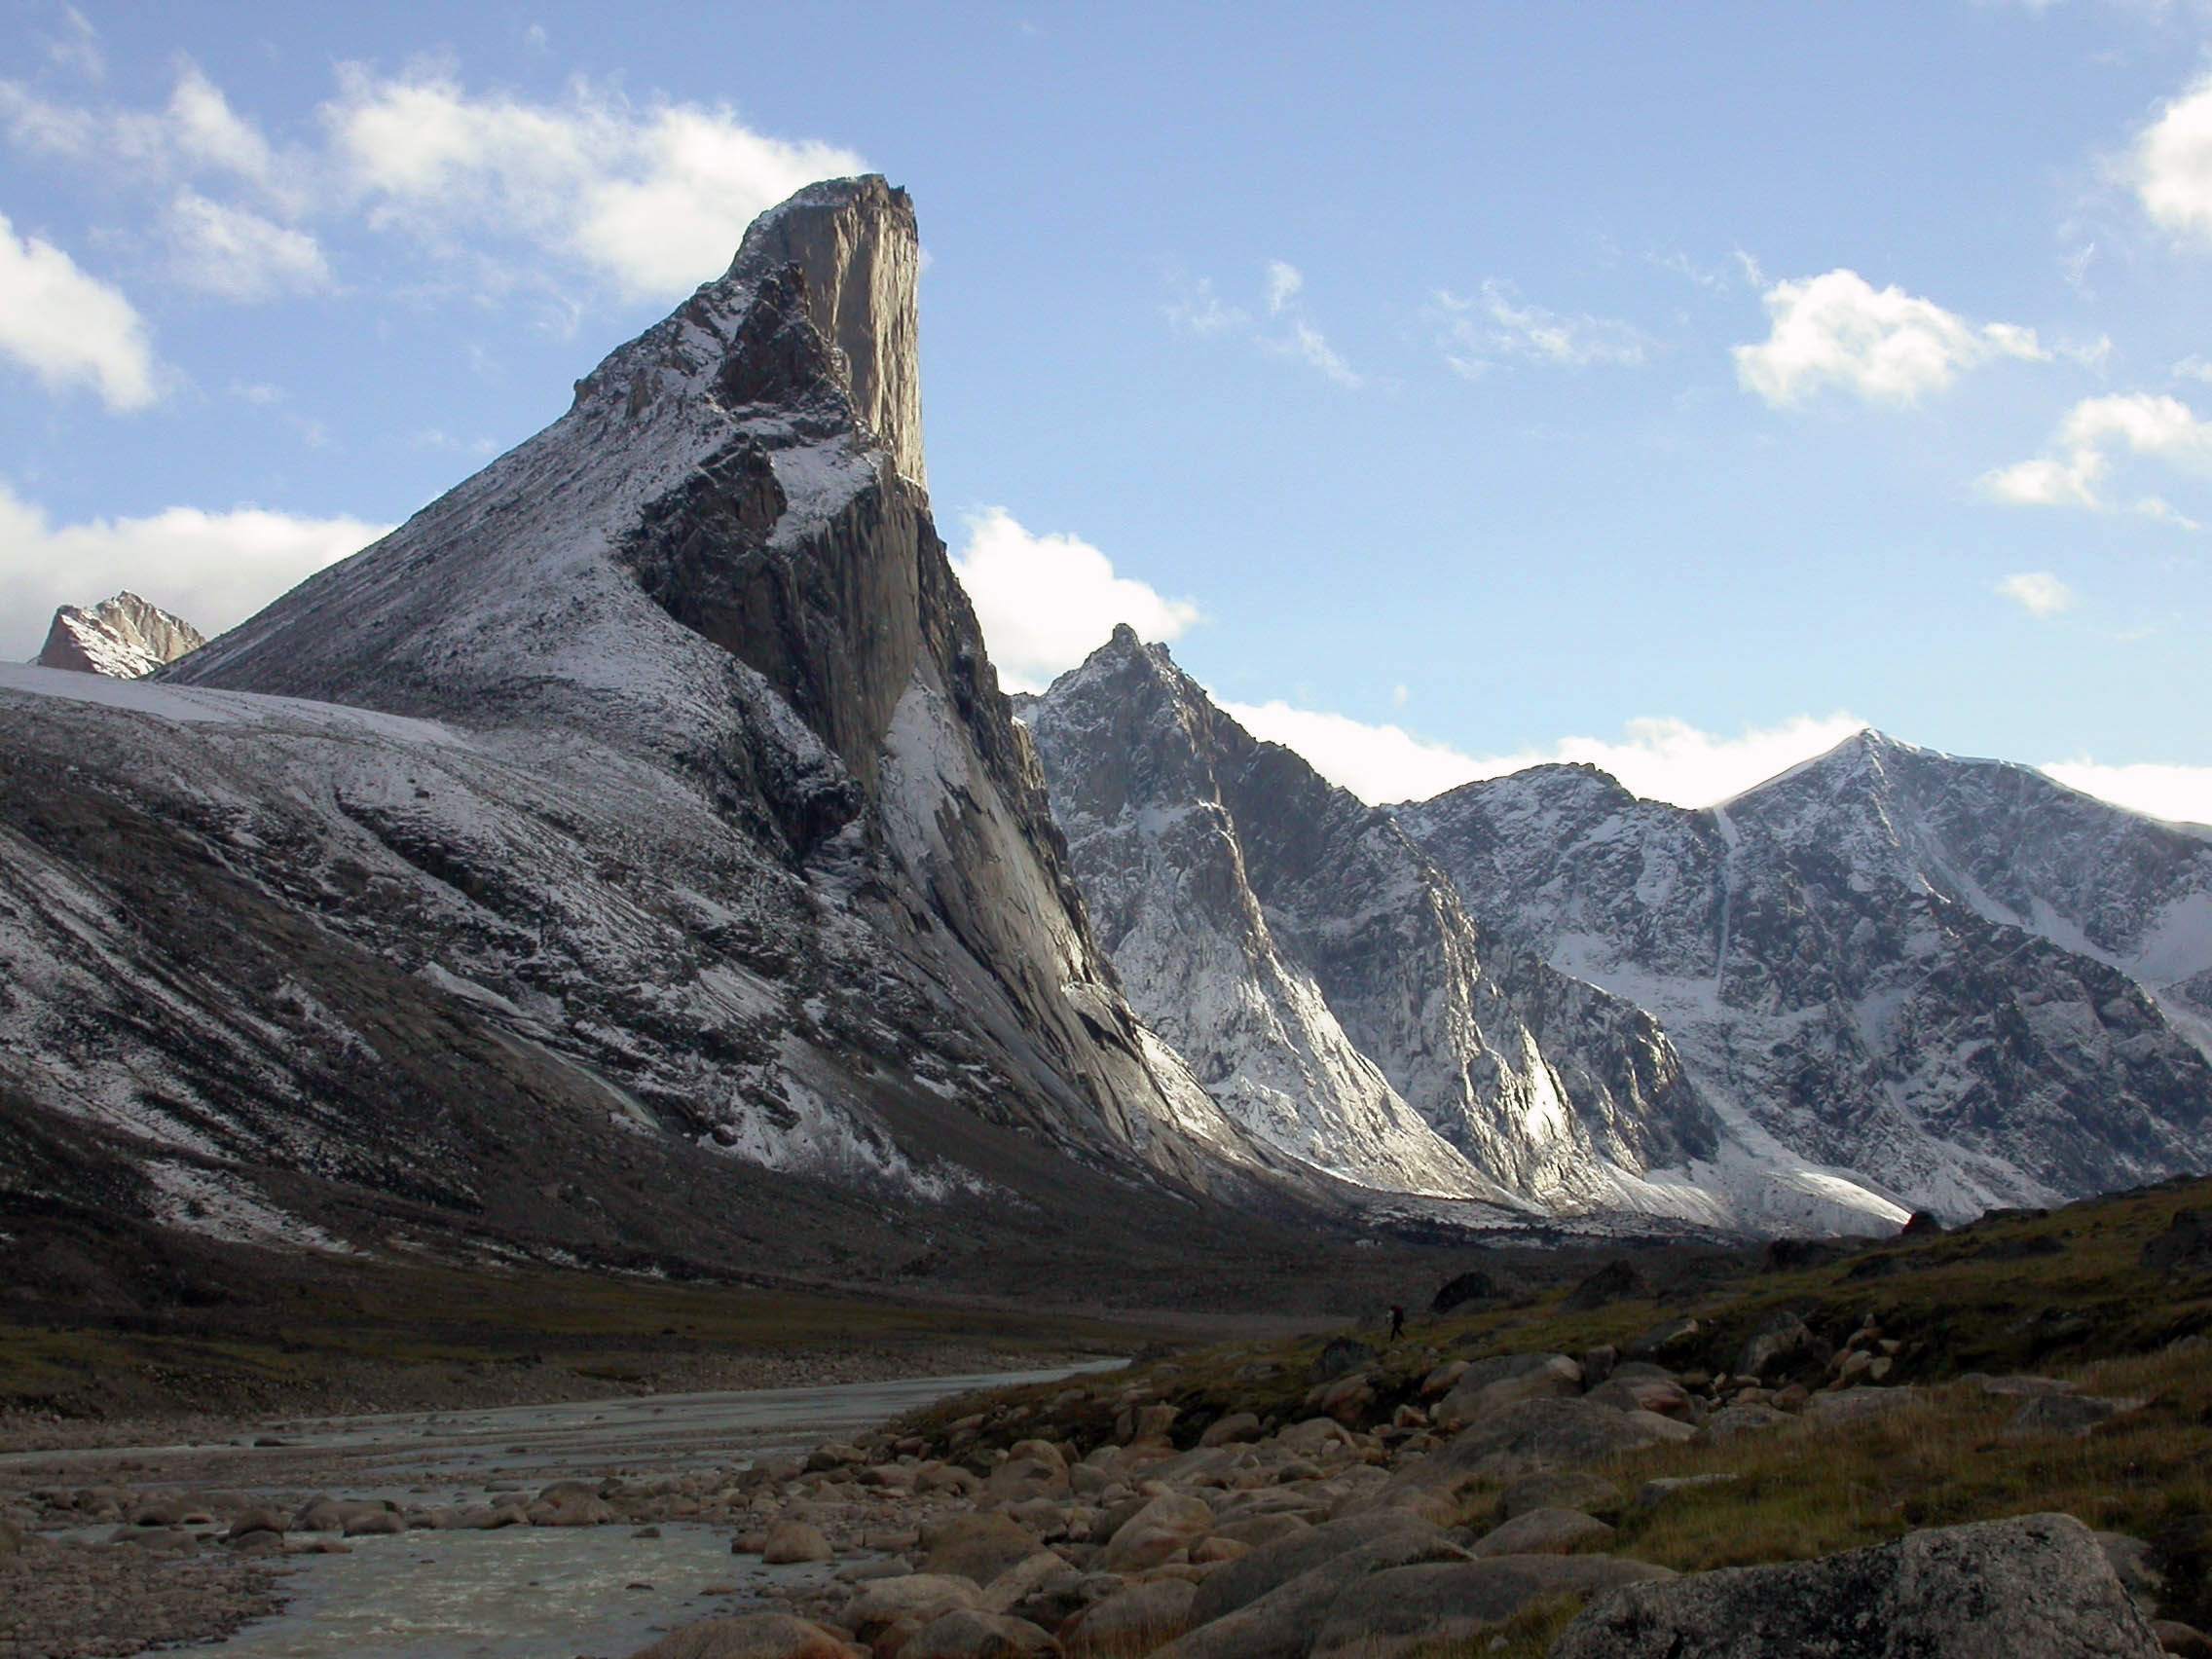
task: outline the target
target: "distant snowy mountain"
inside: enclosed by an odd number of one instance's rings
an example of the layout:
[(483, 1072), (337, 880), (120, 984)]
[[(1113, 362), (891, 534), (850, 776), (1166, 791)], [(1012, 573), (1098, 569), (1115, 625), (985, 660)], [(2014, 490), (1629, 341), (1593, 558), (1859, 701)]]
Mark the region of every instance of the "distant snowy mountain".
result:
[(2159, 823), (2083, 796), (2024, 766), (1951, 757), (1867, 732), (1717, 808), (1695, 812), (1639, 799), (1594, 768), (1546, 765), (1396, 810), (1397, 821), (1449, 871), (1471, 910), (1505, 938), (1653, 1013), (1674, 1041), (1691, 1077), (1742, 1142), (1860, 1174), (1912, 1206), (1955, 1219), (1997, 1205), (2039, 1204), (2212, 1167), (2212, 1070), (2204, 1056), (2212, 993), (2212, 830)]
[(1472, 920), (1450, 877), (1384, 813), (1329, 785), (1287, 749), (1255, 741), (1175, 667), (1163, 646), (1145, 646), (1126, 629), (1039, 698), (1023, 700), (1078, 879), (1138, 1014), (1180, 1051), (1226, 1113), (1254, 1137), (1350, 1180), (1422, 1196), (1481, 1199), (1537, 1217), (1626, 1211), (1733, 1229), (1807, 1228), (1888, 1231), (1906, 1213), (1835, 1171), (1807, 1167), (1805, 1158), (1760, 1158), (1727, 1135), (1656, 1021), (1633, 1003), (1567, 974)]
[(140, 678), (203, 645), (205, 642), (196, 628), (127, 590), (92, 608), (60, 607), (53, 619), (47, 640), (35, 661), (37, 666), (95, 674), (122, 679)]

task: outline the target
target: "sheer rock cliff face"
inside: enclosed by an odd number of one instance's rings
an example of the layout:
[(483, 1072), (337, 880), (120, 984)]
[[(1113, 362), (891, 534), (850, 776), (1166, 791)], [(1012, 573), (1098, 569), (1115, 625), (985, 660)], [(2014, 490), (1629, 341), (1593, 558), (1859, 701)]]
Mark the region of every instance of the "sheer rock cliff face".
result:
[(1692, 1077), (1733, 1125), (1800, 1155), (1863, 1173), (1913, 1206), (1957, 1218), (1995, 1205), (2048, 1202), (2212, 1166), (2212, 1079), (2200, 989), (2212, 963), (2212, 833), (2160, 824), (2082, 796), (2024, 767), (1956, 759), (1866, 733), (1718, 808), (1695, 812), (1639, 799), (1590, 767), (1547, 767), (1465, 787), (1395, 814), (1491, 927), (1525, 948), (1654, 1013), (1677, 1044)]
[(37, 666), (129, 679), (139, 678), (200, 647), (205, 640), (194, 627), (127, 590), (90, 608), (64, 605), (56, 610), (44, 645), (34, 661)]
[(1655, 1023), (1635, 1008), (1484, 939), (1448, 880), (1386, 815), (1325, 782), (1291, 752), (1253, 740), (1156, 647), (1126, 630), (1025, 708), (1084, 894), (1140, 1014), (1181, 1051), (1226, 1112), (1257, 1138), (1357, 1181), (1557, 1210), (1654, 1203), (1641, 1177), (1713, 1154), (1716, 1127)]
[[(1131, 1013), (1086, 921), (1025, 737), (1012, 719), (923, 494), (914, 333), (915, 224), (906, 196), (869, 178), (814, 186), (756, 223), (729, 272), (586, 376), (568, 414), (360, 554), (322, 572), (123, 702), (55, 695), (52, 681), (0, 683), (12, 752), (30, 767), (150, 812), (260, 896), (387, 964), (538, 1070), (620, 1129), (718, 1157), (932, 1198), (996, 1190), (963, 1123), (1010, 1126), (1085, 1163), (1240, 1194), (1309, 1178), (1246, 1141)], [(270, 1034), (291, 1017), (375, 1050), (344, 1001), (264, 979), (227, 1013), (212, 983), (181, 995), (190, 1019), (136, 1017), (161, 971), (122, 940), (98, 965), (70, 917), (45, 900), (0, 914), (0, 951), (46, 990), (0, 1006), (0, 1051), (59, 1056), (22, 1086), (53, 1107), (211, 1159), (270, 1160), (300, 1144), (317, 1085)], [(86, 914), (101, 915), (110, 877), (84, 841), (14, 849), (26, 896), (58, 866)], [(376, 1124), (320, 1124), (323, 1139), (376, 1144)]]

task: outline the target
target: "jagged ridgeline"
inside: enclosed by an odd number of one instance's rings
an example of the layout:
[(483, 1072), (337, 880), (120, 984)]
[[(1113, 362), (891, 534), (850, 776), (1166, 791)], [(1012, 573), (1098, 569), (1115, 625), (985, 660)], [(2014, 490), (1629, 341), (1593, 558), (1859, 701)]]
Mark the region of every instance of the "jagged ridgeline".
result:
[(166, 668), (125, 682), (187, 644), (150, 607), (81, 613), (132, 647), (81, 673), (0, 668), (0, 1207), (129, 1218), (240, 1238), (380, 1251), (463, 1241), (494, 1257), (831, 1276), (903, 1272), (1092, 1289), (1098, 1262), (1272, 1261), (1318, 1220), (1616, 1232), (1888, 1231), (1916, 1206), (1953, 1215), (2114, 1187), (2211, 1163), (2212, 842), (2002, 776), (1988, 812), (1933, 758), (1876, 746), (1703, 816), (1635, 801), (1596, 776), (1532, 773), (1392, 812), (1369, 807), (1235, 724), (1165, 655), (1124, 631), (1015, 719), (931, 517), (921, 441), (915, 217), (906, 196), (873, 177), (813, 185), (753, 225), (729, 271), (579, 381), (569, 412), (368, 548)]
[(1638, 798), (1591, 767), (1540, 767), (1385, 812), (1329, 786), (1290, 751), (1252, 739), (1157, 646), (1125, 630), (1025, 707), (1094, 922), (1139, 1013), (1177, 1047), (1231, 1116), (1253, 1136), (1367, 1181), (1427, 1195), (1493, 1187), (1551, 1211), (1647, 1212), (1752, 1231), (1890, 1231), (1913, 1208), (1951, 1220), (2107, 1192), (2212, 1166), (2212, 1071), (2203, 1052), (2212, 960), (2212, 832), (2157, 823), (2075, 793), (2028, 768), (1937, 756), (1868, 732), (1721, 807), (1696, 813)]

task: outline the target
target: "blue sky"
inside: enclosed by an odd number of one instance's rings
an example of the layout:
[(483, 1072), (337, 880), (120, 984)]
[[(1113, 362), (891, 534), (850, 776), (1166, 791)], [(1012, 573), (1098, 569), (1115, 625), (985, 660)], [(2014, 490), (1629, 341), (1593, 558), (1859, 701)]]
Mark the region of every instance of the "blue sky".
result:
[(924, 231), (925, 411), (934, 499), (1009, 678), (1038, 682), (1130, 619), (1248, 718), (1372, 798), (1397, 798), (1538, 756), (1598, 759), (1644, 793), (1711, 800), (1869, 721), (1915, 743), (2025, 760), (2152, 811), (2212, 819), (2206, 535), (2212, 513), (2212, 10), (2088, 1), (1836, 6), (1032, 7), (102, 6), (11, 0), (0, 66), (0, 657), (35, 652), (52, 606), (131, 586), (205, 626), (226, 626), (560, 414), (573, 379), (723, 266), (747, 217), (808, 178), (866, 166), (913, 191)]

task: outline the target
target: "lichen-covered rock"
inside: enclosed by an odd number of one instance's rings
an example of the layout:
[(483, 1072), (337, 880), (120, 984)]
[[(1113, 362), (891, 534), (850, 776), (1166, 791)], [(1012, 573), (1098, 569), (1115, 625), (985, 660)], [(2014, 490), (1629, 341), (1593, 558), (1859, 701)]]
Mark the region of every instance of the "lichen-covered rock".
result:
[(1474, 1562), (1414, 1566), (1379, 1572), (1350, 1586), (1333, 1602), (1309, 1647), (1311, 1659), (1391, 1659), (1398, 1654), (1474, 1641), (1532, 1605), (1566, 1596), (1592, 1595), (1624, 1585), (1672, 1577), (1663, 1567), (1606, 1556), (1563, 1557), (1499, 1556)]
[(2041, 1515), (1912, 1533), (1893, 1543), (1807, 1562), (1714, 1571), (1624, 1588), (1588, 1606), (1555, 1643), (1550, 1659), (1762, 1659), (1766, 1655), (1828, 1659), (2154, 1659), (2160, 1648), (2088, 1530), (2069, 1515)]
[(674, 1632), (632, 1655), (630, 1659), (855, 1659), (854, 1650), (828, 1631), (805, 1620), (779, 1613), (759, 1613), (706, 1621)]

